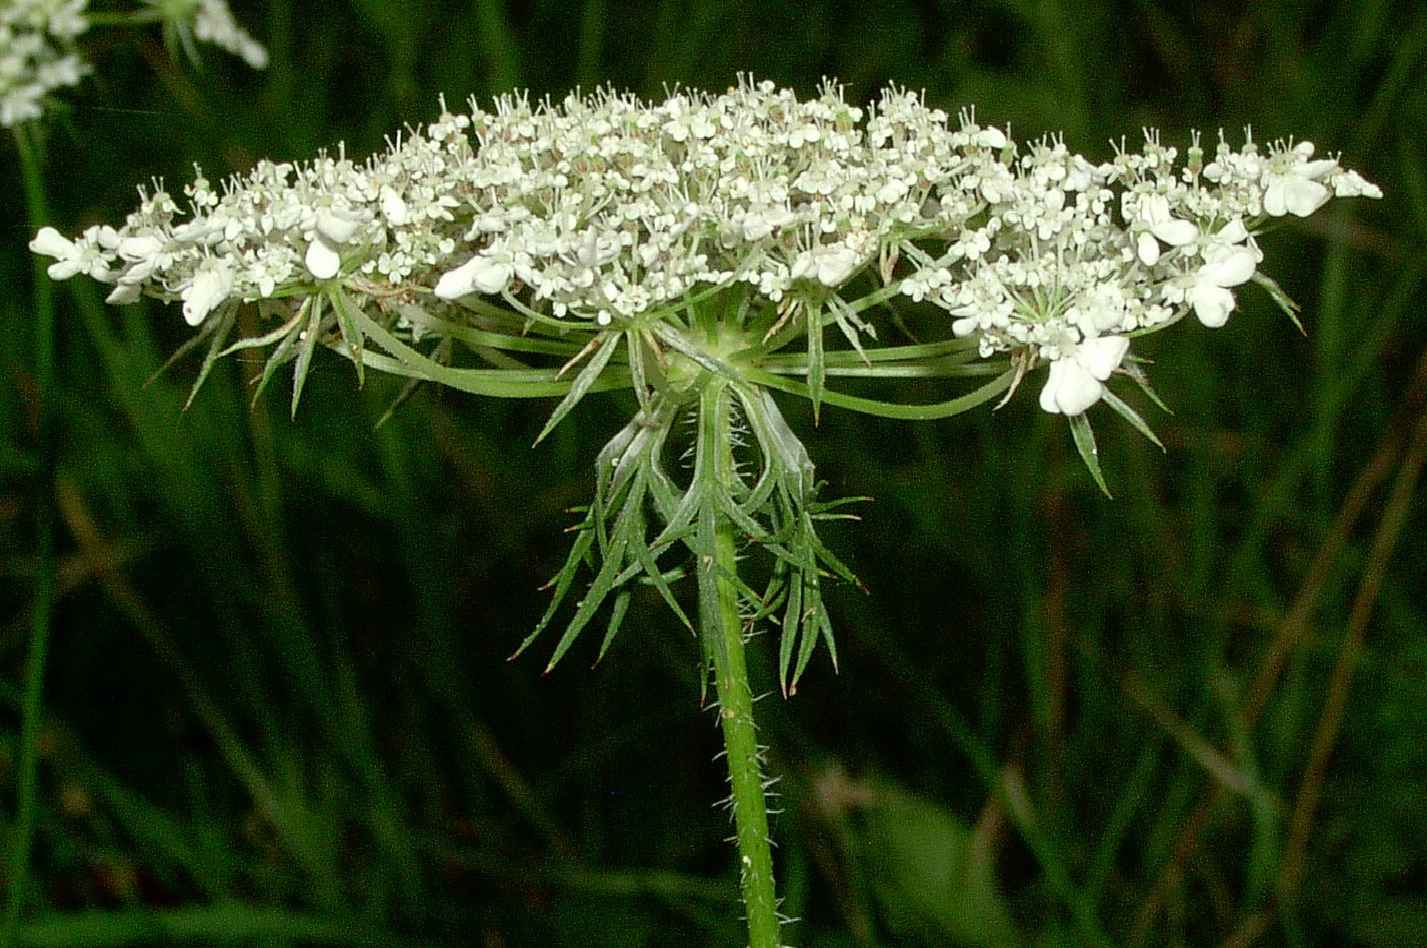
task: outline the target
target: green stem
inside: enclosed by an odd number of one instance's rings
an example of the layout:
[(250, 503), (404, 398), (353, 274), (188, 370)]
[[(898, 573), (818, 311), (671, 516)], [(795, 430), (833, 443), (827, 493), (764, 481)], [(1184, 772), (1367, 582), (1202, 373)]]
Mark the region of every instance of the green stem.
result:
[[(779, 925), (762, 769), (753, 709), (753, 695), (748, 675), (736, 577), (738, 530), (721, 512), (713, 497), (707, 497), (701, 517), (700, 614), (706, 650), (713, 663), (719, 713), (732, 789), (731, 800), (740, 860), (741, 889), (749, 931), (749, 948), (779, 948)], [(728, 384), (715, 379), (705, 387), (700, 404), (701, 471), (709, 477), (708, 490), (731, 493), (737, 480), (732, 448), (734, 441), (732, 393)]]
[[(37, 256), (34, 277), (34, 321), (36, 420), (39, 467), (35, 494), (36, 516), (36, 567), (33, 586), (33, 600), (21, 711), (21, 727), (16, 780), (18, 804), (8, 880), (8, 895), (3, 925), (0, 929), (0, 946), (6, 948), (17, 943), (20, 917), (23, 910), (37, 806), (38, 745), (42, 711), (43, 681), (51, 629), (55, 579), (55, 441), (53, 431), (54, 302), (52, 286)], [(39, 159), (23, 125), (14, 130), (31, 230), (46, 224), (48, 216)]]

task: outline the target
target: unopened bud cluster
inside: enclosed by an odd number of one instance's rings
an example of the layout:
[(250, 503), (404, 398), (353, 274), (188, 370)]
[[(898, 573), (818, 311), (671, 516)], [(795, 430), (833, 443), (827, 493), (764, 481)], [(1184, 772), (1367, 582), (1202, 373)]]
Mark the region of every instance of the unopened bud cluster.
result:
[(480, 297), (519, 312), (573, 325), (625, 327), (681, 310), (692, 293), (738, 286), (758, 305), (813, 311), (871, 290), (874, 279), (947, 312), (950, 334), (978, 339), (982, 356), (1010, 352), (1026, 365), (1051, 364), (1040, 402), (1047, 411), (1077, 416), (1101, 398), (1104, 381), (1125, 361), (1131, 336), (1193, 314), (1207, 326), (1222, 326), (1235, 305), (1234, 290), (1254, 277), (1262, 256), (1254, 234), (1270, 218), (1310, 215), (1334, 196), (1381, 196), (1377, 188), (1305, 142), (1231, 145), (1222, 138), (1208, 155), (1196, 135), (1184, 162), (1151, 131), (1137, 151), (1121, 146), (1112, 161), (1092, 163), (1052, 137), (1022, 146), (963, 112), (954, 122), (914, 94), (891, 87), (867, 110), (849, 104), (831, 82), (807, 102), (768, 83), (746, 81), (719, 96), (677, 91), (657, 105), (610, 91), (533, 104), (525, 96), (507, 96), (402, 135), (383, 153), (358, 163), (340, 152), (300, 164), (267, 162), (216, 189), (200, 172), (178, 200), (157, 183), (121, 227), (94, 226), (73, 241), (46, 227), (30, 246), (56, 259), (49, 272), (57, 279), (82, 273), (113, 286), (110, 301), (124, 304), (145, 295), (181, 302), (186, 321), (197, 327), (242, 302), (266, 301), (262, 310), (284, 321), (334, 280), (369, 313), (411, 336), (421, 332), (382, 303), (396, 296), (416, 301), (443, 321), (459, 322)]

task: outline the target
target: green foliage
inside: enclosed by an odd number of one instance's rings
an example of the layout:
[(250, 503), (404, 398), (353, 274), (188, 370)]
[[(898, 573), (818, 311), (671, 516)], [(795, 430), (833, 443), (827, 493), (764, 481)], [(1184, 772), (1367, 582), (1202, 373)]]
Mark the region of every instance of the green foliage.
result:
[[(803, 4), (441, 4), (240, 5), (239, 14), (274, 52), (266, 74), (208, 56), (201, 73), (167, 60), (155, 38), (112, 48), (42, 144), (54, 221), (83, 226), (132, 205), (131, 182), (311, 154), (339, 138), (361, 155), (396, 128), (435, 117), (435, 98), (606, 79), (649, 95), (677, 82), (721, 89), (742, 69), (811, 91), (823, 73), (843, 77), (857, 99), (892, 79), (1027, 134), (1060, 129), (1083, 147), (1160, 128), (1253, 126), (1261, 140), (1292, 133), (1344, 154), (1388, 194), (1380, 204), (1266, 237), (1282, 290), (1246, 290), (1231, 326), (1145, 339), (1160, 397), (1124, 384), (1092, 418), (1106, 501), (1058, 422), (1021, 403), (990, 410), (1015, 375), (1002, 365), (945, 421), (869, 417), (842, 409), (884, 399), (852, 349), (777, 354), (752, 380), (802, 397), (822, 389), (816, 428), (805, 398), (773, 397), (833, 494), (872, 494), (853, 530), (831, 505), (758, 525), (766, 568), (747, 595), (786, 636), (750, 640), (755, 679), (770, 693), (802, 676), (799, 697), (759, 702), (782, 811), (774, 826), (790, 944), (849, 946), (1030, 943), (1212, 944), (1264, 925), (1257, 944), (1410, 946), (1420, 940), (1427, 764), (1422, 531), (1389, 529), (1395, 510), (1419, 513), (1427, 171), (1421, 143), (1427, 16), (1411, 3), (1180, 5), (1167, 3)], [(586, 343), (489, 325), (462, 342), (509, 349), (517, 338), (549, 362), (547, 399), (508, 403), (422, 388), (374, 430), (402, 385), (352, 368), (330, 351), (310, 355), (298, 413), (263, 380), (298, 366), (296, 348), (268, 367), (217, 335), (147, 385), (186, 331), (174, 311), (144, 304), (115, 312), (75, 282), (58, 288), (55, 478), (41, 478), (28, 226), (13, 144), (3, 143), (0, 351), (1, 830), (15, 837), (13, 772), (34, 579), (36, 498), (54, 496), (58, 513), (57, 594), (39, 765), (37, 837), (20, 945), (740, 945), (726, 815), (706, 805), (725, 791), (713, 733), (694, 701), (704, 654), (671, 605), (689, 613), (694, 579), (654, 556), (682, 539), (639, 519), (678, 490), (638, 465), (611, 473), (572, 539), (566, 510), (588, 499), (591, 465), (636, 410), (682, 412), (589, 385), (562, 423), (531, 449), (582, 368), (556, 374)], [(611, 643), (563, 643), (598, 669), (504, 660), (550, 604), (536, 586), (561, 570), (568, 539), (616, 552), (608, 597), (625, 631)], [(424, 366), (333, 297), (308, 317), (344, 339), (356, 366)], [(646, 367), (623, 341), (604, 370), (624, 388)], [(924, 419), (946, 417), (945, 388), (911, 379)], [(812, 492), (791, 447), (769, 489)], [(808, 650), (822, 635), (825, 614), (838, 628), (838, 673)], [(477, 391), (495, 379), (456, 363), (444, 380)], [(915, 346), (925, 314), (900, 301), (895, 314)], [(1291, 297), (1301, 303), (1302, 337), (1272, 307)], [(866, 584), (822, 583), (839, 561)], [(749, 397), (744, 424), (774, 427)]]

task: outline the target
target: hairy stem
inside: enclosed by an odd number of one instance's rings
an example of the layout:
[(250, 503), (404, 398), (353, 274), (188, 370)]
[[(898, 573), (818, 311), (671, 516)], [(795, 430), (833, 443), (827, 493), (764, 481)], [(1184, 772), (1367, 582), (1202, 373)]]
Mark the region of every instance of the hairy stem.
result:
[[(730, 776), (732, 808), (740, 857), (741, 889), (749, 931), (749, 948), (779, 948), (779, 925), (762, 769), (753, 709), (753, 697), (747, 669), (737, 582), (737, 527), (718, 510), (718, 503), (711, 495), (705, 499), (699, 525), (700, 569), (700, 615), (705, 649), (713, 665), (719, 715)], [(737, 479), (732, 448), (734, 440), (732, 394), (727, 385), (714, 380), (701, 394), (699, 468), (708, 490), (731, 494)]]

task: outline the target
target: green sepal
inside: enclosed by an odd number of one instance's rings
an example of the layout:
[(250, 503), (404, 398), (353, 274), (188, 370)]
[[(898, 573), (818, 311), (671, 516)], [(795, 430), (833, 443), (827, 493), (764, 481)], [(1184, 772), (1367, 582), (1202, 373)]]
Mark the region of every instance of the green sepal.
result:
[(729, 380), (738, 380), (742, 370), (734, 370), (719, 359), (707, 353), (699, 346), (689, 340), (675, 327), (664, 324), (653, 326), (652, 331), (655, 337), (683, 355), (700, 367), (721, 378)]
[(576, 611), (555, 647), (545, 669), (546, 674), (555, 667), (575, 641), (579, 634), (592, 619), (606, 597), (614, 588), (614, 579), (619, 575), (619, 565), (622, 560), (625, 544), (621, 531), (617, 530), (609, 548), (604, 554), (598, 571), (586, 591), (584, 598), (577, 604)]
[(821, 316), (821, 304), (814, 305), (810, 302), (807, 307), (806, 331), (807, 335), (807, 392), (812, 404), (814, 424), (818, 423), (824, 395), (824, 386), (826, 375), (826, 367), (824, 356), (823, 326)]
[(1254, 282), (1267, 291), (1272, 299), (1288, 317), (1302, 334), (1306, 336), (1306, 331), (1298, 316), (1300, 308), (1299, 304), (1292, 300), (1276, 281), (1266, 275), (1256, 272), (1252, 278)]
[[(406, 402), (422, 383), (423, 379), (412, 377), (407, 379), (400, 392), (395, 396), (374, 425), (374, 429), (380, 429), (392, 418), (399, 407)], [(449, 356), (451, 341), (443, 338), (437, 345), (432, 353), (432, 358), (438, 361)]]
[(678, 404), (667, 399), (654, 399), (652, 416), (641, 412), (608, 442), (597, 457), (595, 497), (575, 531), (577, 536), (564, 565), (551, 582), (554, 596), (539, 624), (514, 653), (519, 656), (553, 621), (584, 566), (590, 566), (595, 572), (553, 652), (545, 671), (553, 669), (609, 598), (614, 596), (614, 606), (599, 653), (602, 658), (621, 626), (629, 603), (627, 585), (637, 577), (653, 586), (685, 627), (695, 628), (669, 586), (669, 576), (657, 560), (676, 543), (686, 539), (685, 533), (666, 527), (651, 543), (646, 506), (651, 503), (664, 515), (675, 507), (667, 479), (657, 468), (664, 442), (678, 413)]
[[(572, 383), (558, 378), (557, 370), (460, 369), (444, 365), (399, 340), (359, 308), (352, 313), (357, 323), (370, 340), (392, 355), (386, 356), (366, 348), (361, 356), (369, 366), (394, 374), (443, 384), (458, 390), (481, 395), (512, 398), (562, 396), (570, 391)], [(627, 377), (606, 377), (590, 387), (590, 391), (599, 391), (622, 387), (628, 384)]]
[(236, 352), (254, 348), (264, 348), (279, 341), (295, 331), (301, 331), (297, 328), (305, 317), (305, 307), (299, 307), (291, 319), (274, 330), (261, 336), (242, 338), (224, 348), (218, 354), (218, 358), (223, 358)]
[(307, 375), (310, 368), (312, 356), (316, 349), (322, 328), (323, 319), (321, 303), (327, 298), (321, 294), (311, 297), (306, 329), (301, 333), (290, 335), (288, 339), (296, 339), (297, 356), (294, 371), (293, 391), (291, 405), (291, 415), (295, 418)]
[[(477, 350), (486, 349), (549, 355), (567, 359), (577, 354), (583, 348), (583, 342), (574, 342), (535, 336), (495, 332), (445, 320), (431, 314), (421, 307), (413, 304), (402, 304), (397, 309), (410, 324), (439, 336), (451, 338)], [(477, 312), (482, 314), (491, 313), (508, 317), (512, 314), (488, 304)]]
[(674, 596), (664, 572), (657, 567), (657, 557), (665, 548), (655, 552), (651, 546), (636, 543), (631, 545), (636, 562), (630, 565), (619, 578), (618, 582), (625, 582), (637, 575), (642, 575), (643, 579), (656, 588), (665, 602), (683, 625), (693, 631), (694, 626)]
[[(794, 648), (800, 636), (806, 641), (809, 637), (802, 633), (804, 583), (796, 579), (789, 581), (786, 576), (787, 566), (781, 563), (779, 573), (782, 577), (786, 593), (786, 603), (783, 608), (779, 646), (780, 689), (785, 698), (796, 691), (796, 677), (790, 689), (788, 672), (792, 664)], [(800, 666), (805, 665), (806, 661), (800, 661)]]
[(616, 596), (607, 627), (606, 634), (601, 644), (596, 660), (596, 664), (603, 659), (620, 627), (627, 612), (631, 597), (630, 590), (622, 590)]
[(365, 363), (362, 357), (365, 346), (365, 338), (359, 325), (353, 314), (354, 307), (341, 284), (333, 284), (328, 293), (336, 313), (338, 330), (347, 348), (347, 354), (356, 367), (359, 387), (364, 387), (364, 376)]
[(1165, 447), (1152, 430), (1134, 408), (1120, 398), (1107, 388), (1103, 393), (1103, 397), (1107, 404), (1130, 423), (1143, 435), (1158, 447), (1162, 452), (1166, 451)]
[(647, 355), (645, 344), (646, 334), (642, 331), (631, 331), (626, 333), (626, 355), (632, 385), (641, 412), (647, 414), (651, 413), (651, 394), (645, 362)]
[(1082, 413), (1069, 417), (1070, 428), (1079, 454), (1097, 484), (1106, 497), (1113, 499), (1102, 473), (1098, 459), (1098, 450), (1090, 423), (1086, 414)]
[[(871, 338), (876, 339), (875, 328), (861, 319), (859, 315), (834, 294), (827, 300), (835, 322), (851, 346), (861, 362), (865, 365), (872, 364), (861, 342), (861, 334), (865, 333)], [(826, 354), (824, 354), (824, 363), (826, 366)]]
[(181, 356), (196, 346), (211, 333), (212, 339), (197, 377), (184, 404), (185, 411), (191, 406), (199, 390), (208, 377), (214, 365), (222, 355), (221, 349), (236, 320), (236, 307), (232, 305), (223, 306), (220, 317), (212, 322), (211, 329), (206, 326), (195, 339), (181, 349), (156, 373), (155, 377)]
[(1132, 359), (1127, 361), (1122, 365), (1122, 369), (1154, 403), (1157, 407), (1169, 414), (1174, 414), (1173, 410), (1166, 404), (1150, 384), (1147, 375), (1138, 363)]
[(593, 349), (586, 364), (575, 377), (568, 392), (557, 406), (536, 438), (534, 443), (538, 445), (590, 390), (606, 367), (618, 346), (623, 334), (616, 332), (607, 332), (593, 338), (589, 345)]
[[(283, 336), (265, 362), (262, 372), (254, 389), (252, 400), (254, 404), (260, 399), (270, 381), (275, 375), (277, 369), (291, 360), (291, 352), (298, 340), (299, 332), (290, 332)], [(308, 302), (304, 303), (299, 309), (298, 317), (305, 318)]]
[(593, 543), (594, 537), (588, 518), (586, 522), (574, 528), (576, 536), (564, 565), (549, 585), (553, 585), (552, 601), (532, 632), (527, 635), (510, 657), (512, 659), (520, 656), (548, 626), (558, 611), (575, 579), (580, 566), (585, 560)]
[(689, 493), (697, 498), (696, 514), (693, 521), (693, 541), (689, 546), (695, 560), (695, 570), (698, 593), (700, 639), (706, 659), (715, 667), (728, 658), (722, 634), (723, 620), (715, 552), (719, 543), (716, 503), (711, 495), (711, 487), (719, 482), (716, 460), (727, 432), (720, 423), (721, 416), (718, 401), (729, 398), (726, 385), (714, 384), (706, 387), (700, 392), (693, 479)]
[[(911, 405), (883, 401), (829, 391), (822, 392), (822, 402), (879, 417), (909, 420), (932, 420), (950, 417), (967, 411), (993, 399), (1007, 390), (1015, 377), (1015, 369), (1004, 371), (994, 379), (966, 395), (942, 402), (919, 405)], [(804, 383), (751, 367), (744, 367), (741, 371), (746, 379), (773, 389), (811, 398), (811, 393)]]

